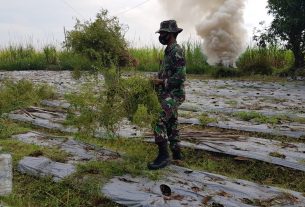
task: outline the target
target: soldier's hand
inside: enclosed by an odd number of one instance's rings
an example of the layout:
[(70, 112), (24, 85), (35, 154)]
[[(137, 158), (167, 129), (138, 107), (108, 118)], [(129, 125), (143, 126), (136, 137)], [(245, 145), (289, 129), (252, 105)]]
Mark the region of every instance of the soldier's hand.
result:
[(154, 85), (162, 85), (164, 82), (162, 79), (154, 78), (152, 78), (151, 81)]

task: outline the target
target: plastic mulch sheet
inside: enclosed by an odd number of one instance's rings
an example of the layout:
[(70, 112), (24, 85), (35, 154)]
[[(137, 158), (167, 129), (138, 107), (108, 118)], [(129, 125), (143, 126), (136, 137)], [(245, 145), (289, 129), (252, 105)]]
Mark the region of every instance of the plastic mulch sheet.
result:
[(110, 182), (103, 187), (102, 193), (117, 203), (120, 204), (133, 207), (150, 207), (163, 206), (167, 207), (192, 206), (242, 207), (259, 206), (274, 206), (297, 207), (305, 206), (305, 197), (300, 193), (288, 190), (256, 184), (248, 181), (237, 179), (231, 179), (227, 177), (215, 174), (197, 171), (193, 171), (188, 169), (175, 166), (171, 166), (168, 173), (160, 180), (156, 181), (152, 181), (147, 178), (126, 176), (118, 177), (113, 178)]

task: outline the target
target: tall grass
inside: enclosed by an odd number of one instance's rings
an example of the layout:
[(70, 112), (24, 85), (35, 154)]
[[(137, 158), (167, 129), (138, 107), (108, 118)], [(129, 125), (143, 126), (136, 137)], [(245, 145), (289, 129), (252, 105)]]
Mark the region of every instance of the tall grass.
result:
[(0, 69), (9, 70), (28, 70), (32, 69), (34, 70), (45, 69), (46, 67), (46, 61), (44, 56), (43, 53), (38, 52), (30, 45), (26, 45), (28, 46), (10, 46), (7, 48), (1, 50), (0, 53)]
[(50, 45), (45, 46), (42, 50), (36, 50), (33, 46), (29, 45), (23, 46), (21, 45), (15, 46), (12, 45), (8, 47), (0, 50), (0, 70), (44, 70), (48, 69), (53, 70), (71, 70), (75, 69), (84, 70), (90, 70), (92, 66), (92, 62), (91, 62), (85, 57), (65, 50), (59, 51), (54, 46)]
[(137, 64), (136, 69), (140, 71), (151, 72), (155, 72), (159, 70), (160, 66), (160, 60), (161, 62), (163, 56), (163, 52), (161, 48), (158, 48), (154, 46), (150, 47), (136, 48), (131, 48), (130, 51), (131, 55), (137, 60)]
[(292, 52), (288, 50), (284, 50), (276, 47), (263, 48), (255, 47), (251, 47), (253, 48), (248, 47), (246, 51), (241, 55), (237, 63), (237, 66), (242, 74), (247, 75), (257, 74), (266, 75), (270, 75), (274, 74), (279, 73), (284, 70), (288, 69), (292, 66), (294, 61), (294, 57)]
[[(139, 71), (143, 71), (147, 72), (148, 71), (153, 72), (151, 71), (157, 72), (160, 68), (160, 64), (164, 56), (163, 49), (159, 48), (155, 46), (147, 47), (148, 46), (141, 48), (131, 48), (130, 51), (132, 56), (137, 59), (138, 65), (136, 68)], [(191, 42), (189, 41), (182, 44), (182, 46), (185, 52), (187, 72), (193, 74), (202, 74), (210, 72), (211, 68), (206, 62), (206, 58), (201, 51), (201, 42)]]
[(207, 58), (203, 55), (201, 47), (201, 42), (191, 42), (189, 41), (184, 43), (183, 42), (182, 46), (185, 52), (187, 72), (191, 74), (209, 74), (211, 73), (213, 69), (212, 67), (208, 65), (207, 60)]
[[(293, 65), (294, 59), (292, 51), (282, 49), (277, 47), (262, 48), (254, 47), (248, 47), (244, 53), (240, 57), (237, 62), (237, 69), (227, 68), (216, 66), (209, 66), (201, 50), (201, 42), (191, 42), (189, 41), (181, 44), (185, 52), (187, 73), (190, 74), (204, 74), (219, 77), (246, 76), (255, 74), (264, 75), (274, 75), (285, 74)], [(97, 63), (80, 54), (76, 54), (67, 50), (59, 50), (55, 47), (51, 45), (47, 45), (41, 50), (35, 50), (33, 46), (29, 45), (24, 46), (10, 46), (0, 50), (0, 70), (74, 70), (78, 71), (83, 70), (92, 70)], [(155, 46), (148, 46), (140, 48), (130, 48), (129, 50), (130, 56), (136, 60), (134, 65), (136, 70), (146, 72), (157, 72), (160, 68), (160, 62), (162, 61), (164, 54), (163, 49)]]

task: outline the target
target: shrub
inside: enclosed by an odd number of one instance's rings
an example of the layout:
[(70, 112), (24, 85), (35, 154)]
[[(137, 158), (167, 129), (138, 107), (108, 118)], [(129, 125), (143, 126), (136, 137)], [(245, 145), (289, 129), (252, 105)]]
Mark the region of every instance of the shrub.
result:
[(71, 104), (70, 112), (68, 118), (68, 123), (77, 126), (81, 133), (94, 135), (97, 128), (101, 127), (107, 130), (111, 134), (115, 133), (122, 119), (126, 117), (127, 118), (140, 126), (152, 124), (159, 113), (160, 107), (157, 96), (149, 80), (142, 77), (137, 76), (129, 78), (122, 78), (114, 68), (104, 71), (105, 82), (104, 86), (99, 83), (85, 86), (78, 94), (67, 94), (66, 98)]
[(66, 37), (65, 45), (68, 49), (72, 49), (72, 51), (86, 56), (92, 61), (97, 62), (103, 66), (110, 67), (113, 63), (121, 66), (128, 65), (130, 57), (127, 51), (127, 44), (124, 38), (124, 30), (118, 19), (115, 17), (108, 17), (108, 10), (103, 10), (97, 14), (96, 18), (93, 22), (89, 21), (82, 23), (78, 20), (77, 21), (74, 30), (68, 31)]

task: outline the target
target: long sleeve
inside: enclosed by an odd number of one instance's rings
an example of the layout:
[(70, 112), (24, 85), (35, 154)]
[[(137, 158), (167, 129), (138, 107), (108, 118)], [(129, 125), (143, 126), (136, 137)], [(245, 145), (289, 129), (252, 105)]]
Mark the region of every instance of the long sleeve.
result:
[(178, 47), (177, 48), (177, 49), (172, 50), (170, 55), (171, 57), (171, 74), (165, 82), (165, 86), (171, 88), (176, 88), (182, 86), (184, 82), (186, 79), (186, 72), (184, 52), (183, 52), (182, 48)]

